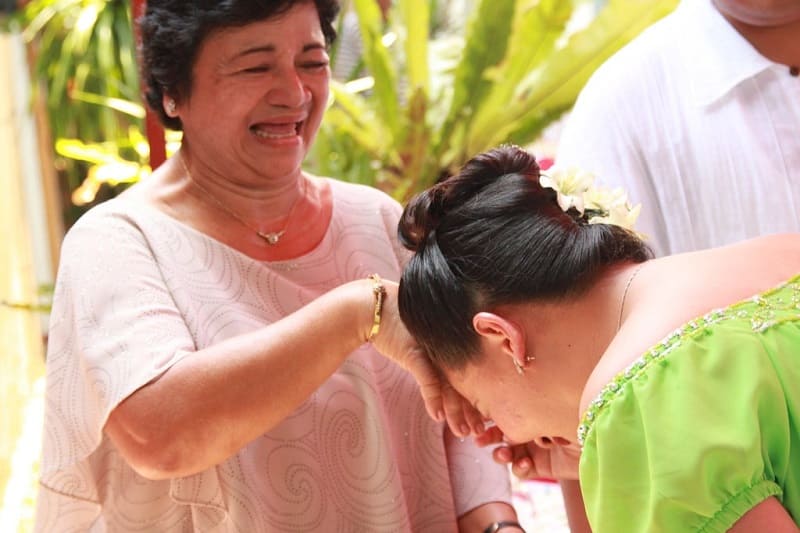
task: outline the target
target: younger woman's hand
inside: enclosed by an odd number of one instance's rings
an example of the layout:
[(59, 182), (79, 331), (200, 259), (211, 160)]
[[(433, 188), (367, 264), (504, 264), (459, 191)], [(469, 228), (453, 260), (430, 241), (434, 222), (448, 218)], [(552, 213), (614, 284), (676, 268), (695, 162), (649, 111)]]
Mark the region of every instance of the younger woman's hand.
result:
[(502, 431), (497, 426), (492, 426), (483, 433), (476, 437), (476, 443), (480, 446), (498, 445), (493, 451), (493, 457), (496, 462), (506, 465), (510, 464), (512, 473), (520, 479), (528, 479), (547, 478), (563, 480), (577, 480), (580, 455), (580, 449), (575, 444), (567, 443), (558, 443), (544, 438), (521, 444), (510, 444), (505, 441)]

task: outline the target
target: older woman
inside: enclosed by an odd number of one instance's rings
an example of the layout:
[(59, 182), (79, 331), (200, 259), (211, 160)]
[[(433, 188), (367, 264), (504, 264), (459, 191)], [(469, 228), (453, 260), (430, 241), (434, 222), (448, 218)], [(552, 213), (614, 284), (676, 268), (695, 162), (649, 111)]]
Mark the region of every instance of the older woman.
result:
[(589, 187), (587, 177), (573, 174), (568, 181), (541, 175), (533, 157), (519, 148), (503, 147), (475, 157), (456, 175), (417, 197), (407, 206), (400, 227), (402, 241), (416, 253), (403, 271), (398, 298), (402, 320), (456, 389), (497, 425), (480, 438), (485, 442), (503, 437), (512, 444), (500, 459), (526, 461), (532, 473), (579, 480), (594, 533), (722, 531), (797, 532), (800, 519), (800, 242), (798, 235), (767, 237), (724, 248), (651, 260), (651, 253), (636, 234), (616, 224), (632, 218), (622, 197)]
[[(52, 316), (49, 350), (46, 425), (37, 520), (37, 531), (213, 531), (218, 532), (515, 530), (506, 472), (482, 450), (460, 440), (428, 416), (414, 378), (401, 367), (412, 369), (425, 381), (424, 368), (397, 316), (392, 283), (384, 286), (380, 277), (398, 278), (403, 257), (394, 235), (401, 208), (379, 191), (308, 175), (300, 167), (317, 131), (328, 96), (328, 47), (335, 35), (331, 22), (339, 7), (332, 0), (195, 2), (150, 0), (143, 21), (143, 59), (148, 100), (167, 126), (184, 131), (182, 149), (147, 179), (86, 214), (65, 238)], [(429, 397), (433, 411), (443, 408), (436, 397)], [(379, 356), (376, 348), (394, 356), (394, 361)]]

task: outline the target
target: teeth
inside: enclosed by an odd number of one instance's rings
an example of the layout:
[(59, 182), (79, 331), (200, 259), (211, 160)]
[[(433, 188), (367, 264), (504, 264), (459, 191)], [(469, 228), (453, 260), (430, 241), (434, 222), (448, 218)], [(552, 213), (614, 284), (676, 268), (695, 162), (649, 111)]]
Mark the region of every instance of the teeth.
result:
[(278, 124), (255, 126), (250, 129), (257, 137), (265, 139), (283, 139), (296, 136), (298, 133), (300, 123), (293, 123), (289, 124)]
[(288, 133), (273, 133), (260, 130), (256, 129), (257, 130), (253, 130), (254, 134), (258, 137), (266, 139), (281, 139), (286, 138), (293, 137), (297, 134), (293, 131)]

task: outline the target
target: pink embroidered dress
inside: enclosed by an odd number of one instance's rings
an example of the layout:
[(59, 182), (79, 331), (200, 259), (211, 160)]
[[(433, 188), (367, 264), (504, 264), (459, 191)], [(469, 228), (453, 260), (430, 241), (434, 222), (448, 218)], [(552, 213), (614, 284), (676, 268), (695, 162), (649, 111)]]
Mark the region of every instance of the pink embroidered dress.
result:
[[(269, 263), (252, 259), (146, 205), (119, 197), (96, 207), (79, 220), (64, 241), (51, 322), (47, 367), (46, 421), (36, 529), (41, 532), (131, 531), (284, 532), (314, 531), (373, 532), (455, 532), (457, 516), (487, 501), (510, 501), (508, 471), (493, 462), (488, 451), (459, 440), (427, 416), (415, 382), (407, 373), (366, 345), (352, 353), (342, 366), (288, 418), (222, 463), (193, 476), (153, 482), (138, 475), (126, 464), (102, 429), (111, 410), (134, 391), (163, 374), (176, 362), (224, 339), (260, 328), (289, 314), (337, 285), (375, 273), (398, 280), (403, 254), (394, 240), (400, 207), (384, 193), (366, 187), (329, 180), (334, 199), (331, 224), (322, 242), (309, 254), (287, 262)], [(264, 390), (264, 402), (270, 402), (270, 390)]]

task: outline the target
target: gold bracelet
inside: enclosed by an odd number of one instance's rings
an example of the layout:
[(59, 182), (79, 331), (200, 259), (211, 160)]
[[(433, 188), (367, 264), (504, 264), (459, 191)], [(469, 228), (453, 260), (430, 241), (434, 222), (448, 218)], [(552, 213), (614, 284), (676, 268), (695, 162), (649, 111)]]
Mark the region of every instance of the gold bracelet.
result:
[(374, 282), (373, 291), (375, 302), (373, 317), (373, 323), (367, 340), (371, 342), (378, 333), (380, 328), (382, 307), (384, 299), (386, 296), (386, 290), (379, 275), (376, 273), (368, 276), (368, 278)]
[(488, 526), (484, 529), (483, 533), (494, 533), (502, 529), (510, 527), (515, 528), (525, 533), (525, 531), (519, 523), (515, 521), (509, 520), (505, 520), (503, 521), (498, 521), (494, 522)]

